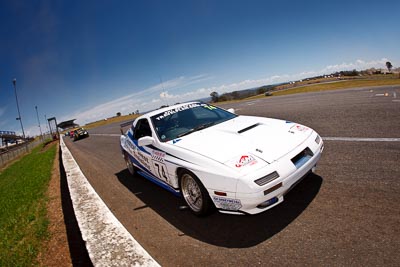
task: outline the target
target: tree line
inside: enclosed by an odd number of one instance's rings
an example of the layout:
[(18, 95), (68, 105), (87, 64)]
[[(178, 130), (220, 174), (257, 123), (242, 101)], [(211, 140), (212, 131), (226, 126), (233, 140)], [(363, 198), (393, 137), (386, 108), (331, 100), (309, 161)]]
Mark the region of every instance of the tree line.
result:
[[(246, 98), (257, 95), (264, 94), (267, 96), (269, 92), (279, 85), (266, 85), (258, 88), (251, 89), (239, 91), (235, 91), (221, 94), (215, 91), (210, 94), (212, 102), (220, 102), (234, 100), (238, 100)], [(333, 73), (329, 76), (335, 77), (350, 76), (356, 76), (374, 74), (381, 74), (383, 71), (373, 68), (368, 70), (358, 71), (356, 69), (345, 71), (341, 71)], [(386, 66), (390, 74), (393, 67), (392, 62), (386, 62)], [(322, 78), (325, 76), (323, 75), (314, 77), (308, 79), (317, 79)]]

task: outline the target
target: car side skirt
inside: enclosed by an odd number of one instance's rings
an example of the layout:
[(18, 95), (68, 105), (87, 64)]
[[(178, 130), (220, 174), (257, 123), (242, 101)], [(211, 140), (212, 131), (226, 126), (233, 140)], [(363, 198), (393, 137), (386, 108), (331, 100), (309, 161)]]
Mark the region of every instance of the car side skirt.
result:
[(173, 188), (165, 183), (161, 181), (157, 178), (151, 175), (144, 171), (141, 170), (137, 172), (143, 177), (161, 187), (170, 192), (174, 194), (175, 196), (180, 197), (182, 196), (179, 190), (177, 190)]
[(166, 183), (162, 181), (158, 178), (152, 175), (152, 174), (145, 170), (144, 169), (139, 162), (128, 153), (129, 157), (129, 159), (134, 165), (140, 169), (138, 172), (141, 176), (152, 182), (177, 196), (177, 197), (181, 197), (181, 195), (180, 191), (172, 187)]

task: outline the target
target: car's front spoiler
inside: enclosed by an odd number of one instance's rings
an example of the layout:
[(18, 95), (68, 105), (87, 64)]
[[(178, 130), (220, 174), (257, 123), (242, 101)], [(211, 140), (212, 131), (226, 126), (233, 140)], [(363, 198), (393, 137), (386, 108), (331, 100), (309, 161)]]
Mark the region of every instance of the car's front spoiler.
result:
[[(303, 165), (298, 169), (287, 177), (281, 181), (281, 185), (274, 190), (265, 194), (237, 194), (237, 199), (240, 200), (242, 206), (239, 210), (235, 211), (231, 211), (219, 210), (223, 213), (236, 214), (257, 214), (263, 212), (276, 206), (284, 201), (284, 196), (306, 177), (314, 169), (320, 158), (322, 154), (323, 146), (323, 142), (318, 148), (314, 155)], [(270, 204), (265, 202), (269, 202), (270, 200)], [(276, 198), (273, 202), (272, 200)]]

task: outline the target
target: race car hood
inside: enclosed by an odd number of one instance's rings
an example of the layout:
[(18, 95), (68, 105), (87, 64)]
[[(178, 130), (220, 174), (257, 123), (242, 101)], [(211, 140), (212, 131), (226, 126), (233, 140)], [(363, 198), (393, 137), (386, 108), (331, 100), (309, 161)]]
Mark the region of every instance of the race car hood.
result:
[(291, 122), (273, 119), (247, 116), (238, 116), (236, 118), (188, 135), (178, 139), (171, 141), (175, 145), (202, 155), (236, 169), (247, 165), (250, 166), (254, 164), (264, 162), (264, 164), (270, 163), (285, 155), (305, 141), (314, 132), (310, 128)]

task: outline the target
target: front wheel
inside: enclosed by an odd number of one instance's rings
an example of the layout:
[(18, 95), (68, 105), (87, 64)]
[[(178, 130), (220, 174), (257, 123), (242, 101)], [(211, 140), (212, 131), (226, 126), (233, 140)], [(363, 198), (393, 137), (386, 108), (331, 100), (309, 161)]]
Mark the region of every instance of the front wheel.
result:
[(193, 174), (187, 171), (183, 171), (180, 176), (180, 186), (182, 195), (185, 201), (195, 215), (202, 216), (209, 214), (214, 207), (207, 191), (197, 177)]

